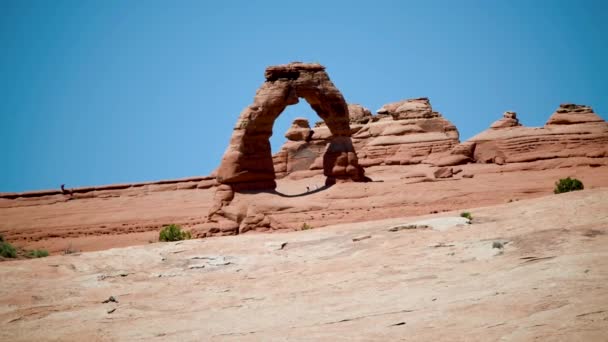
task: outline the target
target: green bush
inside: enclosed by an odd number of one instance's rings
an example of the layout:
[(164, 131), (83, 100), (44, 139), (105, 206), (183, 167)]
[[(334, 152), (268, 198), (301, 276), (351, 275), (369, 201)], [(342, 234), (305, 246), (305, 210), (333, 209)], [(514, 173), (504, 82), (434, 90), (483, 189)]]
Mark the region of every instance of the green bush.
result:
[(556, 194), (585, 189), (583, 183), (579, 180), (575, 178), (574, 178), (566, 177), (568, 178), (561, 179), (555, 183), (555, 187), (554, 192)]
[(473, 218), (470, 212), (462, 212), (460, 215), (461, 217), (466, 218), (469, 220), (472, 220)]
[(160, 232), (159, 237), (159, 241), (166, 241), (164, 242), (177, 241), (191, 239), (191, 233), (187, 231), (183, 231), (179, 225), (171, 224), (164, 227)]
[(41, 249), (42, 250), (33, 250), (28, 252), (28, 256), (32, 258), (40, 258), (49, 256), (49, 252), (45, 250)]
[(308, 225), (307, 223), (303, 223), (301, 227), (301, 230), (307, 230), (312, 229), (312, 226)]
[(7, 258), (16, 258), (17, 256), (17, 252), (16, 250), (11, 244), (7, 242), (1, 241), (0, 244), (0, 256)]

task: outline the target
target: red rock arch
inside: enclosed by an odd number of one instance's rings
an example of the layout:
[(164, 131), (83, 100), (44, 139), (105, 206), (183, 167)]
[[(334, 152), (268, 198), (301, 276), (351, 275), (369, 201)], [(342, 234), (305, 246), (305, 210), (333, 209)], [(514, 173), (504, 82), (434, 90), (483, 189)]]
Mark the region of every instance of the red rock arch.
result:
[(269, 139), (272, 134), (273, 125), (277, 117), (282, 113), (286, 106), (298, 103), (300, 98), (304, 98), (312, 108), (326, 123), (332, 135), (324, 155), (324, 172), (330, 184), (338, 179), (358, 181), (364, 181), (364, 169), (359, 165), (351, 139), (348, 108), (343, 96), (330, 80), (323, 66), (319, 64), (289, 63), (291, 64), (268, 67), (265, 72), (266, 80), (257, 91), (253, 103), (242, 111), (235, 127), (229, 144), (217, 173), (218, 182), (229, 185), (236, 190), (272, 189), (276, 187), (274, 169)]

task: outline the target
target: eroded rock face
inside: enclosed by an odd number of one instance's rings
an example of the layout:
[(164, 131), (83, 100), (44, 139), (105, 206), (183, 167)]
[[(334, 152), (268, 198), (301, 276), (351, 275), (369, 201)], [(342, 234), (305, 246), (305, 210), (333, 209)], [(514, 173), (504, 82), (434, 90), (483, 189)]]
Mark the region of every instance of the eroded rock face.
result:
[(291, 141), (308, 141), (311, 137), (312, 131), (309, 124), (308, 120), (304, 118), (297, 118), (293, 121), (292, 125), (285, 134), (286, 138)]
[[(254, 103), (243, 110), (238, 120), (229, 145), (225, 153), (218, 171), (217, 179), (219, 183), (231, 185), (235, 190), (248, 189), (272, 189), (276, 188), (273, 160), (269, 140), (274, 122), (286, 106), (298, 103), (299, 98), (304, 98), (318, 115), (325, 121), (329, 134), (323, 157), (323, 169), (330, 182), (338, 179), (360, 181), (364, 180), (364, 171), (358, 162), (351, 139), (351, 134), (347, 104), (339, 91), (330, 80), (323, 66), (318, 64), (291, 63), (291, 64), (267, 67), (265, 74), (266, 80), (258, 90), (254, 99)], [(296, 141), (309, 140), (311, 137), (301, 121), (287, 133), (289, 140)]]
[(348, 104), (349, 120), (351, 124), (366, 124), (372, 120), (372, 114), (370, 110), (358, 104)]
[(494, 122), (490, 127), (490, 128), (495, 129), (499, 129), (504, 128), (521, 126), (515, 112), (508, 111), (503, 114), (503, 118)]
[(545, 125), (567, 125), (589, 123), (600, 123), (605, 122), (602, 118), (597, 115), (590, 106), (571, 104), (561, 104), (559, 108), (551, 116)]
[(437, 113), (433, 112), (428, 98), (417, 98), (415, 99), (410, 99), (383, 105), (377, 112), (379, 114), (388, 114), (392, 116), (394, 120), (409, 119), (415, 119), (436, 117), (441, 116)]
[(458, 143), (459, 134), (455, 126), (443, 117), (440, 113), (433, 111), (432, 107), (428, 98), (416, 98), (387, 104), (378, 110), (378, 115), (389, 115), (391, 119), (381, 118), (369, 123), (360, 129), (353, 137), (362, 165), (400, 165), (417, 164), (422, 162), (431, 156), (438, 153), (447, 152)]
[(491, 128), (471, 138), (468, 142), (476, 145), (473, 158), (477, 163), (490, 163), (503, 164), (529, 162), (559, 158), (601, 158), (608, 155), (608, 124), (588, 106), (572, 104), (562, 104), (550, 118), (544, 127), (538, 128), (512, 124), (516, 117), (506, 117), (494, 123)]
[[(456, 165), (472, 161), (471, 156), (455, 155), (449, 155), (452, 148), (459, 143), (459, 135), (456, 127), (439, 113), (433, 111), (428, 98), (418, 98), (386, 104), (378, 111), (378, 115), (374, 116), (365, 108), (359, 105), (353, 104), (348, 105), (353, 145), (360, 165), (364, 166), (387, 165), (402, 165), (417, 164), (423, 162), (439, 165)], [(332, 134), (324, 124), (317, 124), (313, 131), (311, 140), (305, 144), (296, 145), (289, 141), (283, 146), (281, 152), (275, 156), (275, 168), (282, 177), (294, 171), (304, 170), (307, 164), (309, 170), (318, 170), (323, 168), (319, 146), (323, 146), (325, 142)], [(296, 167), (284, 167), (289, 164), (289, 159), (296, 159), (288, 156), (297, 155), (305, 156), (309, 162), (305, 164), (301, 163)], [(316, 160), (310, 163), (316, 153)]]
[(328, 141), (331, 137), (329, 130), (324, 124), (322, 128), (315, 128), (315, 130), (326, 130), (325, 134), (321, 140), (309, 126), (308, 120), (301, 118), (296, 118), (285, 135), (289, 140), (281, 147), (281, 150), (273, 156), (275, 173), (277, 178), (281, 178), (295, 171), (302, 171), (311, 169), (311, 166), (316, 162), (316, 170), (323, 170), (323, 155)]

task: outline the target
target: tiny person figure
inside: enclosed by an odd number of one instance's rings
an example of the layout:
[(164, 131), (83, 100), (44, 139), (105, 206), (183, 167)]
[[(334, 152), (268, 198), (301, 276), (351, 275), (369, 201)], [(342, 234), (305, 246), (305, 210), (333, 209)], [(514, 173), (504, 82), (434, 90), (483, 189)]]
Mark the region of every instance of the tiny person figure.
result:
[(306, 186), (306, 192), (309, 192), (310, 190), (309, 186)]
[(65, 184), (61, 184), (61, 188), (62, 194), (67, 195), (68, 195), (72, 196), (73, 194), (71, 190), (65, 189)]

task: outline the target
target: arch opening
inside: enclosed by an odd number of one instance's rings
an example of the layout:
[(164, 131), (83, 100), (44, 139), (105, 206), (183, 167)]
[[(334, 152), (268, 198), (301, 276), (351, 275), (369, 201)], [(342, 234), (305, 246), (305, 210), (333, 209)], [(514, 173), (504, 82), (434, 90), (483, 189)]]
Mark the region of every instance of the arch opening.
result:
[(273, 133), (270, 138), (271, 148), (273, 156), (277, 154), (289, 139), (286, 134), (290, 131), (296, 120), (299, 125), (301, 123), (305, 125), (301, 119), (307, 120), (312, 131), (314, 128), (314, 124), (322, 119), (314, 111), (306, 101), (302, 101), (300, 100), (298, 104), (287, 106), (283, 112), (277, 117), (273, 126)]

